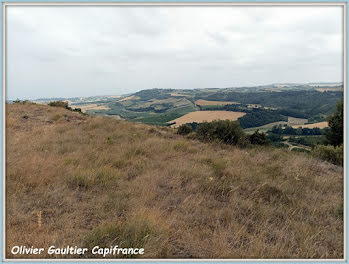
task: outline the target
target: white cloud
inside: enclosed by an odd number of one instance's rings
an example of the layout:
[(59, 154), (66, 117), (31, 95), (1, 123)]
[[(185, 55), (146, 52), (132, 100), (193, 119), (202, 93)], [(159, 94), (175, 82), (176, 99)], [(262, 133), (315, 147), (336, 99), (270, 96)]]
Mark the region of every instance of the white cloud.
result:
[(117, 6), (99, 7), (36, 7), (10, 6), (7, 10), (7, 88), (8, 98), (66, 97), (105, 94), (122, 94), (155, 87), (176, 88), (223, 87), (264, 84), (278, 82), (297, 82), (342, 81), (343, 33), (343, 16), (341, 7), (320, 6), (276, 7), (228, 6), (214, 7), (210, 6), (146, 7)]

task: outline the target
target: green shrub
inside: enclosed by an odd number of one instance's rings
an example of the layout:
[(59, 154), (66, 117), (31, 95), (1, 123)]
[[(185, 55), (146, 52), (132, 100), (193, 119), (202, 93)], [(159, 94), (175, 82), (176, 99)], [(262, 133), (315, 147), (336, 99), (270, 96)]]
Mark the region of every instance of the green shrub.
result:
[(259, 130), (256, 130), (253, 134), (249, 136), (249, 141), (250, 139), (251, 144), (258, 145), (268, 145), (270, 143), (265, 133), (259, 133)]
[(68, 102), (60, 101), (53, 101), (48, 104), (48, 105), (52, 107), (61, 107), (67, 109), (71, 110), (69, 109), (72, 109), (68, 106)]
[(283, 139), (282, 135), (277, 134), (273, 133), (270, 133), (270, 131), (268, 131), (268, 136), (267, 134), (268, 139), (272, 142), (279, 142), (283, 140)]
[(186, 124), (182, 124), (184, 125), (180, 125), (177, 131), (177, 134), (184, 135), (186, 135), (192, 132), (193, 131), (191, 126), (190, 126)]
[(343, 144), (343, 130), (344, 132), (343, 125), (344, 124), (343, 117), (343, 101), (341, 101), (337, 103), (337, 107), (335, 112), (333, 114), (328, 120), (329, 126), (330, 129), (326, 132), (326, 138), (331, 145), (338, 146), (342, 144)]
[(321, 145), (317, 145), (312, 152), (314, 156), (321, 159), (332, 163), (338, 165), (343, 166), (343, 145), (336, 147), (328, 145), (329, 146)]
[(69, 106), (68, 103), (69, 102), (61, 101), (53, 101), (48, 104), (48, 105), (52, 107), (61, 107), (71, 111), (80, 113), (84, 115), (86, 115), (86, 114), (82, 112), (81, 108), (74, 108), (74, 109)]
[(24, 100), (22, 101), (18, 99), (17, 98), (14, 102), (13, 100), (13, 103), (17, 104), (15, 103), (20, 104), (25, 104), (29, 102), (28, 100)]
[(210, 122), (206, 122), (199, 124), (197, 131), (197, 135), (199, 139), (210, 141), (214, 141), (217, 140), (223, 143), (234, 145), (246, 145), (246, 136), (244, 132), (237, 121), (223, 120), (217, 120)]
[(72, 109), (72, 111), (82, 113), (82, 112), (81, 108), (76, 108)]
[(289, 138), (289, 142), (299, 144), (306, 146), (308, 146), (312, 147), (319, 144), (324, 144), (325, 142), (325, 137), (323, 136), (300, 136), (296, 137), (292, 136)]

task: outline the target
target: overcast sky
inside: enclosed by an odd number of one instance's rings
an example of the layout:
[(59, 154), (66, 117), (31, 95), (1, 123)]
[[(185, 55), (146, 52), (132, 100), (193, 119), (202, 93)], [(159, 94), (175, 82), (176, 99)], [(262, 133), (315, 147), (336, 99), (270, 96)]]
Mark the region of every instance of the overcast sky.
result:
[(12, 6), (7, 8), (7, 99), (32, 99), (44, 97), (67, 97), (101, 95), (116, 95), (154, 88), (193, 88), (245, 86), (290, 82), (338, 82), (343, 80), (342, 71), (343, 46), (342, 7), (327, 6), (271, 7), (232, 6), (210, 7), (167, 6), (157, 7), (120, 7), (115, 6), (101, 7), (30, 7)]

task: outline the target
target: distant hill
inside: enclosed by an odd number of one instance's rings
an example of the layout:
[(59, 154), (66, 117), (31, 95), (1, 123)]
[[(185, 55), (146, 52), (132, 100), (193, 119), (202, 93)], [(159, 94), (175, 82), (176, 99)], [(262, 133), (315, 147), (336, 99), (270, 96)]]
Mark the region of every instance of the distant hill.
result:
[[(69, 245), (92, 248), (94, 246), (145, 247), (143, 258), (321, 258), (333, 259), (343, 258), (343, 168), (314, 159), (308, 155), (270, 147), (239, 148), (215, 143), (206, 143), (176, 134), (174, 129), (147, 125), (97, 116), (93, 117), (58, 107), (28, 103), (6, 104), (6, 257), (13, 258), (9, 250), (20, 241), (25, 245), (65, 247)], [(176, 108), (187, 107), (185, 96), (173, 102), (167, 98), (150, 98), (149, 103), (167, 104), (174, 103)], [(60, 256), (43, 254), (15, 256), (21, 258), (55, 258)], [(38, 213), (42, 216), (42, 227), (38, 226)], [(63, 258), (81, 258), (75, 254)], [(163, 96), (166, 91), (157, 91), (158, 96)], [(84, 258), (95, 257), (88, 253)], [(124, 107), (136, 107), (133, 103)]]
[[(328, 116), (334, 111), (336, 102), (343, 99), (343, 83), (325, 83), (293, 84), (287, 83), (250, 87), (190, 89), (164, 89), (156, 88), (142, 91), (122, 96), (101, 96), (68, 98), (59, 100), (68, 101), (71, 107), (78, 108), (91, 115), (99, 115), (159, 126), (178, 126), (175, 120), (190, 120), (195, 123), (199, 120), (189, 118), (202, 115), (198, 114), (191, 114), (187, 117), (189, 113), (197, 111), (220, 111), (214, 114), (219, 119), (228, 115), (221, 111), (233, 111), (237, 113), (247, 113), (238, 118), (241, 125), (245, 128), (259, 127), (273, 123), (285, 121), (289, 118), (296, 118), (307, 119), (309, 123), (325, 122)], [(37, 103), (47, 103), (58, 98), (52, 99), (37, 99)]]

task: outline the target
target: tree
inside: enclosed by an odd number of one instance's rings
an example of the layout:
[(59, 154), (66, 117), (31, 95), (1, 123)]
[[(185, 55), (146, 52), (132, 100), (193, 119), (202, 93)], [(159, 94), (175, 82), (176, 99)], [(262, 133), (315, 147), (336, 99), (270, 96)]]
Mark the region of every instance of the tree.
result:
[(193, 131), (191, 126), (187, 124), (184, 124), (180, 125), (177, 131), (177, 134), (184, 135), (186, 135), (192, 132)]
[(245, 140), (246, 136), (242, 128), (240, 127), (239, 122), (235, 121), (225, 120), (217, 120), (210, 122), (205, 122), (198, 125), (197, 132), (197, 137), (203, 140), (212, 141), (217, 140), (223, 143), (234, 145), (238, 145), (242, 146), (246, 143)]
[(298, 127), (296, 131), (296, 135), (302, 135), (303, 133), (302, 127)]
[(293, 135), (297, 132), (296, 131), (294, 128), (290, 126), (286, 126), (284, 132), (284, 134), (289, 135)]
[(265, 133), (259, 133), (259, 132), (258, 128), (253, 134), (249, 136), (249, 141), (250, 139), (251, 144), (261, 145), (265, 145), (269, 144), (269, 141)]
[(329, 144), (336, 146), (343, 144), (343, 101), (339, 101), (337, 104), (336, 110), (333, 115), (329, 117), (328, 121), (329, 125), (329, 129), (326, 134), (326, 138)]

